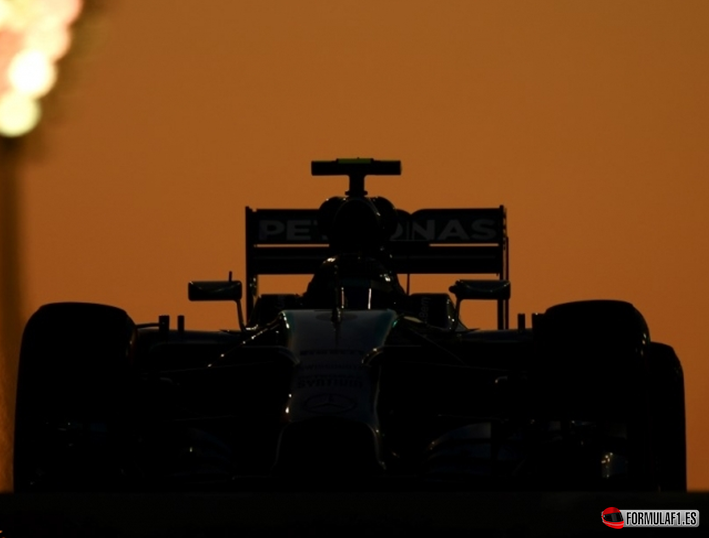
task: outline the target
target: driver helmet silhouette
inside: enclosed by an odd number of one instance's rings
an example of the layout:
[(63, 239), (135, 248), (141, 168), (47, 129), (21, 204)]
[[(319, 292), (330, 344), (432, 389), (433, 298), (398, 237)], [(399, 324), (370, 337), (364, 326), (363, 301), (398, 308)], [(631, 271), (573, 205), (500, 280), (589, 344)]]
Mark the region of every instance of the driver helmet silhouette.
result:
[(372, 309), (393, 308), (406, 298), (406, 293), (399, 283), (397, 275), (391, 270), (391, 257), (387, 248), (388, 242), (396, 227), (396, 213), (392, 204), (384, 198), (368, 198), (361, 196), (332, 197), (321, 205), (318, 217), (319, 230), (329, 239), (331, 256), (323, 262), (314, 275), (304, 296), (304, 303), (311, 308), (331, 308), (338, 306), (349, 309)]
[(624, 522), (622, 514), (619, 509), (614, 507), (610, 507), (603, 510), (602, 515), (602, 520), (604, 524), (610, 527), (615, 528), (621, 528), (624, 526)]

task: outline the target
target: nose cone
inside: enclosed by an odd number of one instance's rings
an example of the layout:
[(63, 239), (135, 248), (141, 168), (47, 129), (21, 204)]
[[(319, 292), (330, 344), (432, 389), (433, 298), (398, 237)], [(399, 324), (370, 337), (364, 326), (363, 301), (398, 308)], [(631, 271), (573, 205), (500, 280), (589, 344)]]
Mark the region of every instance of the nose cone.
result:
[(360, 422), (330, 416), (316, 418), (288, 425), (282, 432), (279, 444), (277, 459), (274, 469), (274, 474), (301, 475), (309, 478), (338, 480), (343, 478), (348, 479), (379, 474), (385, 469), (380, 458), (379, 435), (368, 426)]

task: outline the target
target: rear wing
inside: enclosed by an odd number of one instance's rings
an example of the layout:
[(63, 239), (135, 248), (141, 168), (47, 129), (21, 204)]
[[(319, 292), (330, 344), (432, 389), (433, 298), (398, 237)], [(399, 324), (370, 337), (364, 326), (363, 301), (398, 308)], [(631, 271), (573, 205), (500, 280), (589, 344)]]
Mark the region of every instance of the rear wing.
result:
[[(397, 210), (399, 220), (396, 232), (390, 238), (389, 249), (393, 257), (393, 270), (398, 274), (495, 274), (502, 280), (509, 280), (509, 258), (505, 207), (494, 208), (452, 209), (423, 209), (413, 213)], [(317, 222), (318, 209), (273, 209), (256, 210), (246, 207), (246, 243), (247, 311), (250, 316), (258, 294), (258, 275), (287, 275), (314, 274), (323, 261), (332, 254), (328, 245), (328, 239), (319, 232)], [(498, 317), (505, 320), (504, 325), (508, 325), (507, 300), (499, 300), (498, 305)]]

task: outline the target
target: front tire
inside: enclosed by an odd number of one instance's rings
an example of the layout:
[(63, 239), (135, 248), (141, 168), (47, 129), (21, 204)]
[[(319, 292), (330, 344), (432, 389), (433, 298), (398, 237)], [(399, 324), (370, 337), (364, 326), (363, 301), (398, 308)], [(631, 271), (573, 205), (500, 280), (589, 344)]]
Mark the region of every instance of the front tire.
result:
[(588, 462), (578, 462), (578, 468), (585, 468), (583, 476), (588, 478), (588, 484), (578, 484), (578, 489), (619, 489), (656, 490), (660, 486), (652, 432), (651, 379), (649, 363), (650, 339), (646, 322), (640, 312), (628, 302), (605, 300), (566, 303), (550, 307), (534, 326), (535, 362), (530, 373), (532, 402), (539, 418), (562, 422), (562, 430), (569, 431), (588, 455)]
[(684, 380), (681, 364), (672, 347), (658, 343), (652, 343), (649, 356), (651, 377), (653, 439), (659, 474), (660, 490), (665, 491), (687, 491), (686, 454), (686, 429)]
[(136, 332), (135, 324), (123, 310), (105, 305), (86, 303), (55, 303), (42, 306), (28, 321), (23, 335), (18, 377), (14, 451), (14, 491), (79, 490), (114, 489), (122, 482), (122, 439), (124, 439), (126, 408), (130, 399), (130, 367)]

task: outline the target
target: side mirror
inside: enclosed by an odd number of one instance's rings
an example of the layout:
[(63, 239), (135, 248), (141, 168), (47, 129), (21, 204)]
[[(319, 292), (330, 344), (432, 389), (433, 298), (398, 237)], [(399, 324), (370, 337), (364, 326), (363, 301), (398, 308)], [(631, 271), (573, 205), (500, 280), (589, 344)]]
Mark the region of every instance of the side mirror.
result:
[(236, 302), (238, 320), (240, 329), (244, 332), (245, 328), (242, 309), (240, 301), (242, 297), (242, 283), (231, 279), (231, 271), (229, 274), (229, 280), (223, 281), (193, 281), (188, 283), (188, 299), (191, 301), (232, 301)]
[(511, 293), (511, 288), (510, 281), (506, 280), (459, 280), (448, 290), (453, 293), (459, 302), (463, 300), (509, 300)]
[(240, 301), (242, 294), (242, 285), (240, 281), (193, 281), (188, 283), (188, 297), (190, 301)]
[(460, 312), (460, 307), (463, 300), (493, 300), (497, 301), (497, 307), (498, 329), (506, 329), (508, 325), (507, 319), (508, 303), (511, 293), (511, 284), (509, 280), (459, 280), (448, 290), (455, 295), (457, 300), (455, 309), (456, 313), (456, 321), (459, 320)]

